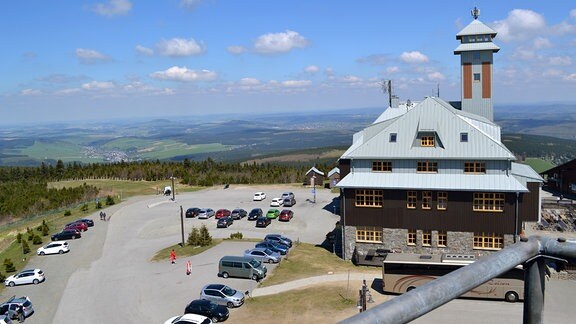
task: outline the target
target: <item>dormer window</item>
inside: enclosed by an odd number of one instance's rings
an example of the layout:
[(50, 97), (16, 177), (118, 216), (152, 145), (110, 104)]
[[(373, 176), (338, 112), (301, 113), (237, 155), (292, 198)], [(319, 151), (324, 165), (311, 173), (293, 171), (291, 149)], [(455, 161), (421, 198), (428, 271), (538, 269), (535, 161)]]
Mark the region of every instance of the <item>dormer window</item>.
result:
[(422, 136), (421, 139), (421, 146), (424, 147), (434, 147), (435, 145), (435, 140), (434, 136)]

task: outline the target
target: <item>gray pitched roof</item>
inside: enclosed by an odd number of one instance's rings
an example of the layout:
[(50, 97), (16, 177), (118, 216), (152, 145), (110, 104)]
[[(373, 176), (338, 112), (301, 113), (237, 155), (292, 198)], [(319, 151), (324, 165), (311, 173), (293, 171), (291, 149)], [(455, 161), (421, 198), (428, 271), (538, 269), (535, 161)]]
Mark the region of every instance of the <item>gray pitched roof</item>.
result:
[(306, 174), (307, 175), (312, 172), (319, 174), (323, 176), (324, 174), (323, 172), (319, 170), (315, 167), (313, 167), (307, 171)]
[(459, 54), (463, 52), (470, 51), (489, 50), (487, 51), (497, 52), (500, 50), (499, 46), (491, 42), (480, 42), (476, 43), (465, 43), (461, 44), (454, 50), (454, 54)]
[(336, 174), (340, 174), (340, 171), (338, 167), (333, 168), (328, 174), (328, 178), (329, 177), (332, 175), (338, 173)]
[(456, 39), (460, 39), (464, 36), (475, 35), (481, 35), (488, 34), (492, 36), (493, 37), (497, 35), (497, 32), (480, 21), (478, 20), (473, 20), (472, 22), (463, 29), (456, 35)]
[(544, 182), (543, 178), (530, 166), (525, 164), (517, 163), (513, 162), (511, 165), (511, 172), (514, 177), (524, 185), (527, 185), (527, 182)]
[[(341, 157), (345, 159), (384, 159), (420, 159), (424, 158), (435, 159), (461, 159), (516, 160), (514, 156), (500, 141), (500, 128), (486, 118), (457, 110), (441, 99), (432, 97), (428, 97), (422, 102), (400, 116), (370, 126), (354, 135), (353, 143)], [(430, 147), (422, 147), (418, 145), (414, 145), (415, 139), (419, 132), (435, 132), (442, 146)], [(460, 142), (460, 133), (468, 133), (468, 142)], [(389, 141), (391, 132), (397, 134), (395, 144)]]

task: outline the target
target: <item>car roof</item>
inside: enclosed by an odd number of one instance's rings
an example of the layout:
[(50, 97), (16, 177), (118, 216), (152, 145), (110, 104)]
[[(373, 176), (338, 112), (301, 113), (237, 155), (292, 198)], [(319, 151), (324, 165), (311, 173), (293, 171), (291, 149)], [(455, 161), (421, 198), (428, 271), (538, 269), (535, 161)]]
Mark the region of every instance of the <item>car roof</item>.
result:
[(207, 319), (205, 316), (197, 314), (185, 314), (181, 316), (180, 315), (180, 320), (190, 321), (193, 323), (201, 323)]
[(250, 250), (249, 251), (249, 252), (254, 251), (259, 251), (263, 252), (267, 250), (267, 248), (261, 247), (256, 247)]
[(203, 290), (205, 289), (209, 289), (220, 290), (224, 288), (226, 286), (222, 284), (210, 284), (205, 286), (204, 286)]

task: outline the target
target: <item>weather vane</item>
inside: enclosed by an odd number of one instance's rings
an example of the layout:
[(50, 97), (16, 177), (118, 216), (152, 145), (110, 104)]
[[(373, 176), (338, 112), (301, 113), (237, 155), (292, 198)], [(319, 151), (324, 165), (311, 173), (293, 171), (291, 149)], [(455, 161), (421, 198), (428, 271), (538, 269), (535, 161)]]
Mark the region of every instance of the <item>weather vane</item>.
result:
[(473, 10), (471, 10), (471, 14), (474, 19), (477, 20), (480, 14), (480, 10), (476, 7), (475, 6)]

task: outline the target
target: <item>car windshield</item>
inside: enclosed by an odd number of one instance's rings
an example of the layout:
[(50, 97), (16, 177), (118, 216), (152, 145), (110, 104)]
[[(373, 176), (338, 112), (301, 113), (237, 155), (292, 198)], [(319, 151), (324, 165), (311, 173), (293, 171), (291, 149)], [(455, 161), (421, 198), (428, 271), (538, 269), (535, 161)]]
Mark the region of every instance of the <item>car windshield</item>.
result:
[(235, 295), (237, 291), (227, 286), (225, 286), (222, 291), (226, 296), (233, 296)]
[(268, 255), (272, 255), (273, 253), (274, 252), (269, 249), (267, 249), (263, 252)]
[(250, 265), (254, 268), (256, 268), (260, 267), (261, 263), (258, 261), (254, 259), (253, 258), (250, 262), (249, 260)]

